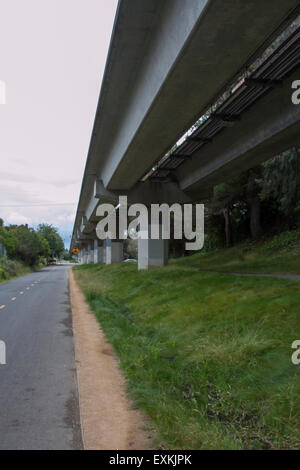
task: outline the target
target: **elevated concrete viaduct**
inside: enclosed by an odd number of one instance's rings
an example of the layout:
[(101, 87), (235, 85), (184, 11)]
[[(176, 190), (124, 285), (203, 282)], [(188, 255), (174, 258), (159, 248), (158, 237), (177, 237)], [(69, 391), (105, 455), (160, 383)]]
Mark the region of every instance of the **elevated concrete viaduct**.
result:
[(195, 152), (192, 159), (177, 169), (181, 189), (189, 193), (191, 197), (198, 199), (205, 196), (213, 186), (229, 179), (233, 175), (250, 168), (295, 145), (300, 145), (300, 106), (295, 106), (291, 100), (292, 83), (300, 76), (299, 68), (295, 73), (283, 82), (281, 86), (275, 89), (264, 97), (235, 123), (233, 128), (224, 129), (222, 133), (208, 145)]
[[(147, 204), (201, 201), (214, 185), (280, 152), (300, 143), (300, 107), (291, 104), (292, 80), (300, 79), (299, 64), (300, 53), (299, 4), (298, 0), (248, 0), (163, 0), (120, 0), (118, 7), (87, 160), (73, 234), (71, 248), (79, 245), (81, 262), (120, 262), (123, 254), (117, 244), (96, 242), (95, 228), (97, 221), (96, 211), (99, 204), (106, 202), (117, 203), (118, 195), (126, 195), (130, 204), (136, 202)], [(143, 268), (166, 263), (165, 246), (162, 239), (160, 248), (156, 249), (155, 261), (151, 262), (151, 242), (141, 245), (139, 257), (144, 259)], [(258, 61), (269, 45), (295, 20), (291, 33), (274, 52), (269, 52), (267, 61)], [(230, 89), (229, 95), (221, 103), (219, 98)], [(184, 135), (197, 120), (197, 126)]]

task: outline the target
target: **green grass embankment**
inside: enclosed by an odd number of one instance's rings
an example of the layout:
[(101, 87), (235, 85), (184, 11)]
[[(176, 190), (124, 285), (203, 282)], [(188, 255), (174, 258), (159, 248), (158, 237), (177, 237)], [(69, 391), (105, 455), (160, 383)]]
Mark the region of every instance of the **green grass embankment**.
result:
[[(82, 266), (74, 268), (76, 277), (107, 337), (114, 346), (127, 380), (128, 391), (138, 407), (150, 418), (159, 438), (156, 445), (169, 449), (257, 449), (299, 448), (300, 384), (300, 367), (291, 364), (292, 342), (300, 337), (300, 283), (296, 281), (269, 278), (241, 277), (226, 274), (204, 273), (199, 270), (215, 259), (215, 264), (208, 269), (248, 272), (251, 265), (255, 270), (269, 259), (266, 250), (256, 253), (253, 247), (252, 257), (235, 263), (231, 250), (219, 251), (218, 255), (199, 254), (172, 262), (169, 267), (139, 273), (135, 264)], [(275, 272), (279, 272), (280, 266), (288, 268), (285, 272), (298, 272), (298, 261), (291, 257), (291, 265), (280, 253), (282, 247), (272, 252), (277, 261)]]

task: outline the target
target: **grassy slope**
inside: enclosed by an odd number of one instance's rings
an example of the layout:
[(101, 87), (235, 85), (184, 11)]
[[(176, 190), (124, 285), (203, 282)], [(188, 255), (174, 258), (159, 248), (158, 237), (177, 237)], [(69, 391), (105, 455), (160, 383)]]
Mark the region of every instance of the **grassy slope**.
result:
[(200, 253), (180, 260), (175, 262), (183, 266), (196, 267), (203, 271), (207, 270), (227, 272), (256, 273), (283, 273), (300, 274), (300, 230), (290, 232), (285, 232), (280, 235), (264, 241), (258, 244), (245, 243), (225, 250), (218, 250), (212, 253)]
[(74, 268), (76, 276), (105, 332), (119, 356), (128, 381), (128, 389), (138, 405), (151, 419), (158, 433), (161, 447), (170, 448), (240, 449), (245, 448), (298, 448), (300, 440), (298, 425), (300, 413), (299, 394), (300, 390), (299, 379), (300, 368), (291, 363), (291, 343), (299, 337), (300, 321), (300, 295), (299, 282), (266, 278), (241, 278), (229, 275), (199, 272), (195, 256), (185, 260), (179, 260), (167, 268), (155, 269), (148, 272), (137, 272), (136, 265), (84, 266)]

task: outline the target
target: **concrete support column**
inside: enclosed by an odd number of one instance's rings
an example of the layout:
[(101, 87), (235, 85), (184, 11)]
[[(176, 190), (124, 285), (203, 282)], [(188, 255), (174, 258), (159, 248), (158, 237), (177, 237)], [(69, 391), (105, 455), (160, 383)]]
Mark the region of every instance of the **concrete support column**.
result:
[(94, 263), (94, 243), (93, 241), (89, 241), (88, 244), (88, 264)]
[(106, 243), (106, 239), (103, 243), (102, 250), (102, 261), (105, 265), (106, 263), (106, 258), (107, 258), (106, 254), (107, 250), (106, 248), (107, 244)]
[(80, 263), (83, 264), (84, 264), (84, 257), (85, 251), (84, 253), (84, 248), (85, 247), (81, 246), (80, 253)]
[(98, 263), (105, 263), (104, 257), (104, 253), (105, 251), (103, 246), (98, 246)]
[(148, 239), (149, 240), (138, 239), (138, 270), (153, 268), (151, 267), (160, 267), (168, 265), (168, 240), (164, 240), (160, 239), (156, 240)]
[(105, 262), (106, 264), (119, 263), (123, 261), (123, 240), (119, 240), (119, 239), (114, 240), (106, 239), (105, 246)]
[(87, 243), (84, 247), (84, 264), (88, 264), (88, 257), (89, 255), (88, 246)]
[(94, 239), (93, 246), (93, 263), (96, 264), (99, 262), (98, 255), (98, 239), (96, 239), (95, 241)]
[[(141, 270), (145, 269), (145, 270), (149, 269), (153, 267), (160, 267), (168, 265), (168, 259), (169, 241), (161, 238), (159, 239), (151, 239), (151, 227), (149, 222), (148, 225), (149, 239), (138, 239), (138, 269)], [(159, 233), (162, 234), (162, 226), (160, 225)]]
[(93, 245), (93, 262), (96, 264), (105, 262), (103, 260), (103, 254), (104, 250), (103, 246), (103, 242), (97, 239), (98, 240), (94, 240)]

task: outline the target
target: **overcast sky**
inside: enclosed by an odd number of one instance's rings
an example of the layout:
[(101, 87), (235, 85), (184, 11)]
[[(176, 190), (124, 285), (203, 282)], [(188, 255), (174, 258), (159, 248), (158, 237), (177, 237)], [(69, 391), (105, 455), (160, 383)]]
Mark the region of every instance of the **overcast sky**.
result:
[(0, 104), (0, 215), (6, 223), (27, 223), (33, 227), (42, 222), (55, 224), (68, 244), (70, 240), (90, 138), (117, 4), (117, 0), (0, 0), (0, 80), (6, 83), (6, 105)]

